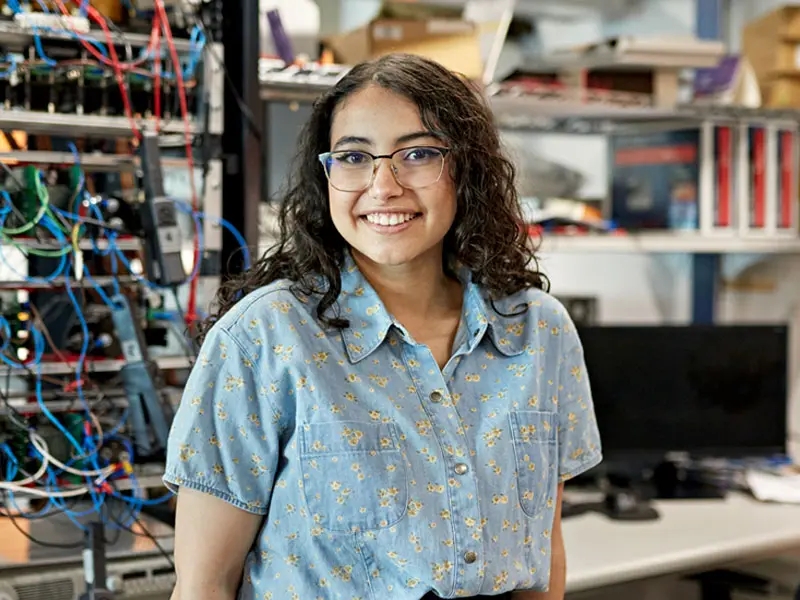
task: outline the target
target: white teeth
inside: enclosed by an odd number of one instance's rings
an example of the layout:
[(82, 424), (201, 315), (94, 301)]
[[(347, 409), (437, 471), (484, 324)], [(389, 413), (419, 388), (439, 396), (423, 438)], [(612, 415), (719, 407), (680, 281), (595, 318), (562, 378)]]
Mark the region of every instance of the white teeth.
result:
[(404, 223), (414, 218), (416, 215), (412, 213), (405, 214), (395, 213), (373, 213), (366, 215), (366, 219), (371, 223), (383, 226), (396, 226)]

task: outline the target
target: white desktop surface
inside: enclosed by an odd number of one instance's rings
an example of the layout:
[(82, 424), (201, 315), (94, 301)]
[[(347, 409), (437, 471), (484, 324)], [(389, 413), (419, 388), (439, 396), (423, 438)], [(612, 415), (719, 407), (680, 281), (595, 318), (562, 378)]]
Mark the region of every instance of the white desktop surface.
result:
[(762, 503), (742, 494), (732, 493), (724, 500), (693, 500), (661, 501), (653, 503), (662, 517), (656, 521), (635, 522), (613, 521), (600, 514), (592, 513), (571, 517), (562, 522), (567, 557), (567, 591), (574, 592), (670, 574), (686, 573), (767, 556), (778, 555), (790, 549), (800, 548), (800, 505), (785, 505)]

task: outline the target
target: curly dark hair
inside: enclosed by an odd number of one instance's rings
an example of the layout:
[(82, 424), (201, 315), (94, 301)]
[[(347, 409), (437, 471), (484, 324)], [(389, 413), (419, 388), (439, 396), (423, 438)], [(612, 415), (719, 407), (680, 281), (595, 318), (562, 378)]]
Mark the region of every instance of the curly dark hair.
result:
[[(384, 56), (355, 66), (337, 84), (314, 103), (311, 116), (301, 135), (287, 189), (280, 202), (278, 241), (252, 268), (223, 284), (217, 294), (211, 316), (200, 328), (199, 338), (244, 295), (276, 280), (291, 280), (295, 293), (321, 295), (316, 311), (318, 319), (326, 326), (346, 328), (348, 321), (328, 313), (342, 290), (340, 272), (348, 245), (336, 229), (329, 213), (328, 182), (317, 155), (330, 150), (330, 132), (335, 110), (345, 99), (366, 86), (376, 85), (410, 99), (419, 109), (422, 122), (451, 148), (449, 169), (456, 185), (457, 207), (455, 221), (444, 242), (445, 268), (465, 267), (471, 271), (474, 281), (489, 291), (491, 299), (496, 300), (530, 287), (548, 289), (547, 278), (539, 272), (533, 246), (523, 228), (513, 165), (504, 154), (491, 111), (479, 92), (472, 84), (435, 62), (418, 56), (398, 53)], [(320, 290), (320, 275), (325, 284)]]

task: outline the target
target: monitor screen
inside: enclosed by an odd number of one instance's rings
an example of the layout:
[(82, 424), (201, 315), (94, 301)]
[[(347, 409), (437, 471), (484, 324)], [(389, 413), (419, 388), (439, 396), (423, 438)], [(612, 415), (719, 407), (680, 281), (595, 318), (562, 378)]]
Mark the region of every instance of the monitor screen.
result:
[(579, 327), (605, 455), (610, 458), (637, 455), (662, 455), (668, 452), (686, 452), (696, 456), (742, 457), (785, 453), (786, 444), (788, 391), (788, 328), (783, 326), (631, 326), (627, 327)]

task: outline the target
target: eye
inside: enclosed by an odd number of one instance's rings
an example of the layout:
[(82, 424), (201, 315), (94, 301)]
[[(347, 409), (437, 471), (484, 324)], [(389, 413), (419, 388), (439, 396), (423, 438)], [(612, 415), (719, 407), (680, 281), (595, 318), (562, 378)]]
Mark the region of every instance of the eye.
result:
[(370, 157), (366, 153), (355, 151), (344, 151), (333, 154), (332, 157), (333, 162), (345, 166), (360, 166), (370, 162)]
[(429, 161), (438, 157), (440, 153), (437, 149), (429, 147), (418, 147), (407, 150), (403, 155), (403, 160), (410, 162), (422, 162)]

